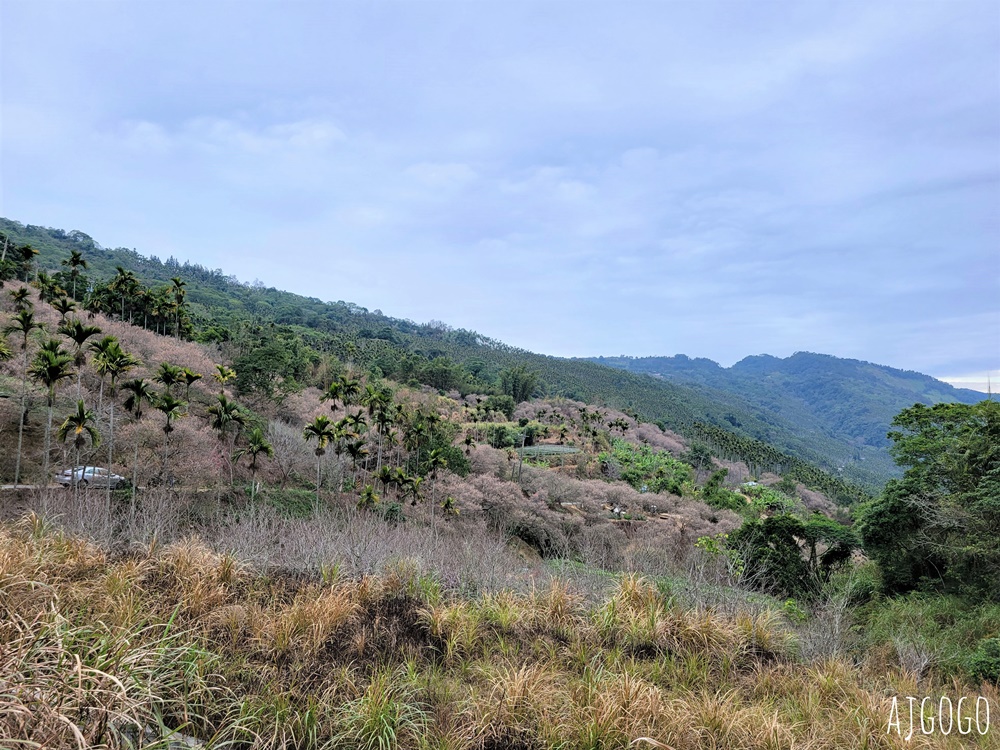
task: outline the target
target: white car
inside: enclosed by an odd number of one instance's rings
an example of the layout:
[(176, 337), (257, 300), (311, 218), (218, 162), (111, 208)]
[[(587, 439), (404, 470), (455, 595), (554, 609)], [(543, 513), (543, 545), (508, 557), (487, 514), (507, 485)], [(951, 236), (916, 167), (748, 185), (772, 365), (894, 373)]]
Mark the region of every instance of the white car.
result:
[(124, 477), (111, 473), (105, 468), (85, 466), (79, 466), (72, 469), (67, 469), (56, 475), (55, 481), (60, 484), (71, 488), (77, 480), (80, 488), (93, 487), (107, 488), (110, 484), (111, 489), (116, 489), (124, 485), (126, 481)]

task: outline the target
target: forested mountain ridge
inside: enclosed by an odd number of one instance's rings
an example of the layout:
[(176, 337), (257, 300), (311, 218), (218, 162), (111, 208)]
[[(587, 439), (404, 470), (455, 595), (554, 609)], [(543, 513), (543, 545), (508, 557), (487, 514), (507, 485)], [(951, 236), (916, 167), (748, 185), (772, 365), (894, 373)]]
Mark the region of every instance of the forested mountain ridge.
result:
[[(744, 458), (761, 469), (808, 462), (846, 480), (876, 489), (896, 471), (883, 447), (845, 440), (839, 431), (809, 417), (800, 403), (774, 395), (744, 394), (715, 377), (651, 378), (615, 363), (551, 357), (522, 350), (473, 332), (435, 322), (424, 324), (392, 318), (347, 302), (326, 302), (255, 284), (245, 284), (217, 269), (145, 256), (128, 248), (106, 249), (82, 232), (50, 229), (0, 218), (0, 230), (16, 245), (30, 244), (36, 252), (33, 267), (55, 273), (74, 250), (88, 260), (76, 296), (81, 302), (89, 286), (104, 284), (105, 304), (138, 324), (166, 332), (180, 327), (184, 335), (206, 343), (217, 343), (233, 361), (240, 376), (239, 390), (281, 394), (303, 384), (320, 384), (329, 372), (326, 358), (377, 370), (396, 381), (423, 383), (445, 390), (484, 392), (498, 382), (501, 372), (519, 367), (528, 377), (519, 386), (539, 395), (557, 395), (625, 410), (706, 443), (733, 458)], [(127, 283), (163, 284), (159, 313), (153, 293), (127, 293)], [(175, 279), (184, 302), (183, 316), (169, 313), (169, 285)], [(857, 490), (830, 486), (825, 489), (847, 501)]]
[(594, 357), (589, 361), (648, 375), (671, 383), (702, 386), (733, 395), (757, 408), (781, 418), (799, 435), (822, 434), (841, 445), (837, 453), (846, 462), (867, 462), (871, 473), (883, 473), (890, 477), (897, 473), (887, 452), (889, 441), (886, 436), (894, 415), (916, 403), (927, 405), (946, 402), (973, 404), (986, 398), (980, 392), (956, 388), (926, 375), (862, 361), (808, 352), (798, 352), (786, 358), (763, 355), (749, 356), (726, 369), (712, 360), (678, 355), (671, 357)]

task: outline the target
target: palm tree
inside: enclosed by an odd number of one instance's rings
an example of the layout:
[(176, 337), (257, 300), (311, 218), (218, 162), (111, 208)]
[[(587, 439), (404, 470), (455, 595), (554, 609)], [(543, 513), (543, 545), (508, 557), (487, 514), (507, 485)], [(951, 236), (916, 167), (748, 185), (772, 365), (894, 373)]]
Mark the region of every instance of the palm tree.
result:
[(315, 453), (317, 460), (316, 503), (315, 511), (318, 512), (320, 501), (321, 475), (321, 459), (330, 441), (336, 438), (336, 432), (329, 418), (324, 415), (319, 415), (304, 428), (303, 437), (308, 442), (315, 439), (317, 443)]
[(139, 284), (133, 272), (127, 270), (120, 266), (116, 266), (116, 275), (109, 284), (109, 289), (121, 298), (121, 320), (124, 321), (125, 317), (125, 307), (126, 299), (134, 294)]
[[(110, 418), (108, 452), (108, 474), (112, 473), (113, 450), (114, 440), (114, 419), (116, 387), (117, 380), (131, 369), (140, 364), (139, 360), (132, 355), (122, 351), (118, 342), (115, 341), (95, 356), (95, 366), (103, 376), (108, 376), (110, 381)], [(107, 485), (107, 505), (110, 510), (110, 499), (111, 485), (110, 480)]]
[(133, 415), (136, 420), (141, 420), (143, 412), (143, 403), (150, 404), (154, 403), (156, 399), (156, 395), (149, 382), (143, 378), (138, 378), (124, 382), (121, 386), (123, 390), (128, 392), (129, 395), (122, 405)]
[(190, 402), (190, 388), (194, 383), (203, 378), (202, 374), (194, 372), (188, 368), (184, 367), (181, 374), (186, 387), (185, 395), (186, 399)]
[(6, 337), (0, 337), (0, 362), (10, 360), (13, 356), (13, 350), (11, 349)]
[(211, 417), (211, 427), (218, 431), (220, 441), (224, 442), (227, 436), (232, 432), (227, 461), (229, 465), (231, 487), (234, 481), (234, 464), (233, 459), (235, 448), (235, 442), (238, 436), (240, 428), (245, 425), (246, 419), (239, 406), (224, 395), (218, 395), (218, 403), (208, 409), (208, 413)]
[(164, 386), (167, 393), (171, 393), (171, 388), (176, 385), (184, 381), (184, 376), (182, 368), (163, 361), (154, 376), (154, 380), (160, 383)]
[(33, 306), (30, 299), (30, 290), (26, 285), (17, 289), (10, 291), (9, 294), (15, 306), (15, 311), (19, 312), (30, 309)]
[(40, 299), (46, 302), (51, 303), (60, 296), (65, 296), (66, 291), (60, 287), (54, 278), (44, 271), (37, 271), (34, 283), (38, 288)]
[(380, 498), (371, 484), (368, 484), (362, 489), (357, 506), (358, 509), (370, 509), (375, 507), (379, 502)]
[(438, 470), (447, 467), (448, 463), (443, 450), (439, 448), (434, 448), (428, 453), (427, 463), (432, 482), (431, 514), (432, 526), (432, 534), (436, 539), (436, 524), (435, 517), (436, 491)]
[(353, 466), (352, 481), (352, 485), (356, 485), (356, 476), (358, 461), (368, 456), (370, 452), (362, 440), (348, 442), (346, 446), (346, 450), (351, 457)]
[[(83, 400), (77, 400), (77, 411), (67, 416), (59, 429), (57, 435), (61, 443), (65, 443), (67, 438), (71, 433), (74, 437), (74, 444), (76, 459), (74, 467), (80, 466), (80, 453), (85, 443), (85, 439), (89, 436), (92, 448), (96, 449), (100, 444), (100, 435), (95, 426), (96, 419), (93, 411), (85, 409)], [(74, 496), (79, 508), (79, 485), (82, 472), (78, 475), (75, 471), (73, 476)]]
[(181, 338), (181, 315), (183, 311), (185, 294), (184, 288), (187, 284), (177, 276), (170, 279), (173, 285), (172, 290), (174, 297), (174, 306), (176, 318), (176, 336), (178, 340)]
[(20, 475), (21, 457), (23, 446), (23, 430), (26, 417), (26, 405), (28, 366), (28, 358), (27, 347), (29, 337), (32, 331), (42, 329), (42, 324), (35, 321), (33, 312), (26, 309), (21, 309), (10, 323), (2, 330), (5, 336), (15, 332), (21, 334), (21, 348), (23, 360), (22, 388), (20, 404), (20, 412), (18, 442), (18, 452), (16, 460), (15, 477), (15, 485), (19, 483)]
[(260, 427), (256, 427), (249, 433), (247, 447), (241, 451), (241, 454), (248, 454), (251, 458), (250, 468), (251, 474), (251, 501), (255, 499), (256, 488), (255, 473), (256, 475), (258, 457), (262, 455), (269, 457), (274, 455), (274, 451), (272, 446), (266, 439), (265, 435)]
[(28, 283), (28, 277), (34, 261), (34, 257), (40, 253), (29, 244), (25, 244), (19, 248), (19, 252), (24, 269), (25, 275), (24, 282)]
[(96, 326), (85, 325), (79, 319), (75, 318), (60, 325), (58, 332), (70, 339), (77, 346), (74, 355), (74, 363), (77, 368), (77, 398), (81, 399), (81, 377), (82, 369), (86, 362), (86, 354), (83, 347), (88, 339), (100, 333), (101, 329)]
[(215, 364), (216, 373), (213, 373), (213, 377), (220, 385), (220, 395), (224, 393), (225, 384), (236, 377), (236, 373), (233, 369), (221, 364)]
[(155, 404), (155, 408), (163, 413), (166, 421), (163, 430), (165, 437), (163, 468), (164, 479), (169, 478), (168, 467), (169, 434), (174, 431), (173, 422), (177, 417), (183, 416), (182, 408), (185, 406), (184, 402), (177, 399), (168, 391), (159, 397)]
[[(133, 416), (136, 421), (141, 420), (143, 413), (143, 403), (152, 404), (156, 402), (156, 394), (149, 382), (143, 378), (137, 378), (123, 382), (121, 388), (129, 394), (122, 405)], [(134, 500), (138, 474), (139, 440), (134, 440), (134, 455), (132, 490)]]
[(57, 341), (52, 341), (39, 350), (29, 372), (32, 377), (47, 388), (47, 398), (48, 416), (45, 437), (45, 450), (43, 460), (43, 476), (47, 485), (49, 476), (50, 445), (52, 414), (55, 398), (55, 391), (60, 381), (70, 377), (74, 374), (71, 370), (72, 356), (62, 350)]
[(331, 411), (336, 411), (337, 402), (343, 399), (343, 393), (342, 384), (338, 381), (333, 381), (322, 394), (320, 398), (321, 402), (331, 401)]
[(104, 355), (114, 348), (119, 346), (117, 338), (111, 335), (106, 335), (99, 340), (90, 343), (89, 348), (94, 354), (94, 363), (95, 369), (100, 377), (99, 401), (97, 410), (99, 414), (103, 411), (103, 397), (106, 372), (104, 371), (102, 363)]
[(60, 313), (60, 323), (64, 322), (68, 314), (76, 309), (76, 304), (64, 295), (52, 303), (53, 308)]
[(69, 259), (64, 259), (60, 264), (70, 268), (70, 275), (73, 281), (72, 292), (72, 297), (76, 299), (76, 282), (80, 275), (80, 268), (87, 269), (87, 264), (86, 260), (82, 258), (82, 253), (78, 250), (71, 250), (71, 255)]

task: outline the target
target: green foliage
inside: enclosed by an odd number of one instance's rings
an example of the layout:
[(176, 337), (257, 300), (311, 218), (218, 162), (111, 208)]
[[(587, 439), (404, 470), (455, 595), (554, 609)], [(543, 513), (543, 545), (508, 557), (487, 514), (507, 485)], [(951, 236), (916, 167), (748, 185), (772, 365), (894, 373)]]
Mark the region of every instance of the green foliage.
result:
[(720, 469), (712, 474), (703, 486), (701, 493), (701, 499), (712, 508), (726, 509), (743, 514), (747, 513), (747, 504), (743, 496), (721, 486), (728, 473), (728, 469)]
[[(886, 433), (895, 414), (915, 403), (961, 402), (974, 403), (983, 398), (972, 391), (957, 389), (927, 376), (855, 360), (804, 352), (782, 359), (765, 355), (749, 357), (727, 369), (710, 360), (683, 356), (635, 358), (629, 357), (597, 358), (593, 361), (638, 373), (646, 373), (710, 392), (720, 400), (731, 400), (736, 431), (772, 444), (784, 451), (813, 462), (826, 462), (825, 466), (863, 485), (881, 487), (887, 479), (898, 475), (887, 450)], [(807, 455), (801, 450), (808, 444), (817, 455)]]
[(675, 458), (666, 451), (658, 451), (647, 445), (636, 446), (621, 439), (614, 439), (611, 444), (611, 453), (604, 452), (599, 455), (606, 476), (621, 479), (638, 490), (656, 493), (667, 492), (678, 495), (682, 494), (684, 483), (691, 479), (691, 469), (689, 465)]
[(989, 642), (996, 641), (1000, 628), (1000, 605), (970, 601), (958, 596), (913, 592), (888, 599), (879, 598), (855, 611), (858, 652), (866, 653), (881, 646), (894, 652), (909, 651), (923, 654), (933, 668), (946, 677), (959, 676), (988, 679), (995, 646)]
[(501, 391), (506, 395), (511, 397), (516, 404), (527, 400), (533, 396), (539, 384), (539, 376), (537, 372), (530, 370), (526, 364), (520, 364), (501, 370), (499, 381)]
[(487, 398), (483, 405), (486, 412), (499, 412), (505, 415), (508, 420), (512, 419), (514, 410), (516, 406), (513, 398), (505, 394), (500, 395), (492, 395)]
[(1000, 534), (1000, 403), (989, 400), (974, 405), (943, 404), (927, 407), (919, 404), (901, 412), (893, 422), (893, 454), (906, 469), (903, 479), (891, 481), (881, 497), (861, 509), (858, 525), (868, 554), (880, 564), (887, 592), (903, 592), (920, 587), (1000, 600), (1000, 545), (996, 544)]
[(833, 572), (845, 564), (859, 544), (854, 531), (818, 514), (805, 522), (786, 513), (759, 520), (749, 520), (729, 536), (728, 545), (742, 556), (751, 582), (765, 592), (784, 597), (807, 598), (815, 595)]
[(1000, 638), (984, 638), (969, 659), (969, 673), (978, 680), (1000, 683)]
[(276, 508), (281, 514), (289, 518), (308, 518), (312, 512), (314, 500), (314, 493), (310, 490), (295, 488), (266, 488), (256, 495), (258, 501)]

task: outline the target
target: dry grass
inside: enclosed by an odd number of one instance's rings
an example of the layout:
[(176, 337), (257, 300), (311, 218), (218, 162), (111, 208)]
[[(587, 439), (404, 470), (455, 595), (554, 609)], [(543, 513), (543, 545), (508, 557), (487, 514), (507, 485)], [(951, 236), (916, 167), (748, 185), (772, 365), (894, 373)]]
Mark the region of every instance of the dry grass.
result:
[[(60, 748), (166, 747), (180, 732), (213, 747), (270, 748), (436, 748), (488, 750), (527, 748), (741, 748), (962, 747), (958, 737), (917, 736), (908, 743), (885, 731), (893, 695), (949, 694), (954, 699), (977, 690), (961, 685), (928, 685), (915, 675), (832, 658), (811, 666), (796, 662), (794, 642), (782, 618), (765, 610), (727, 616), (704, 608), (684, 609), (665, 599), (650, 581), (634, 574), (621, 576), (604, 600), (593, 606), (559, 579), (520, 593), (502, 589), (466, 599), (448, 591), (417, 559), (399, 558), (378, 576), (353, 576), (331, 569), (324, 578), (253, 568), (192, 538), (115, 555), (52, 528), (35, 515), (0, 527), (0, 735), (9, 747)], [(968, 746), (998, 747), (992, 734), (959, 738)], [(998, 706), (997, 690), (980, 688)]]

